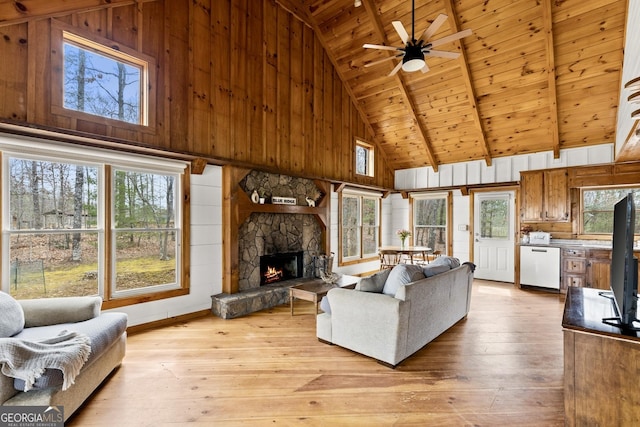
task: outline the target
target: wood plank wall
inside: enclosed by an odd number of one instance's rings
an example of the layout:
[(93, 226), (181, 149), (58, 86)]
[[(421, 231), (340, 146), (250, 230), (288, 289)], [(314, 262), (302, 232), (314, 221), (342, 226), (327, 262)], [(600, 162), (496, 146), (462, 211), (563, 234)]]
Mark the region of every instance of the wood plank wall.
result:
[[(140, 147), (148, 147), (207, 158), (211, 163), (232, 164), (300, 176), (385, 188), (393, 188), (393, 171), (389, 170), (379, 149), (376, 158), (374, 178), (355, 175), (354, 142), (357, 137), (373, 144), (373, 136), (368, 134), (364, 123), (322, 46), (310, 28), (272, 0), (206, 0), (195, 2), (184, 0), (165, 0), (134, 2), (119, 1), (97, 6), (93, 0), (76, 0), (77, 9), (69, 11), (68, 6), (44, 0), (32, 0), (27, 11), (14, 15), (7, 7), (0, 9), (0, 56), (8, 60), (0, 61), (0, 121), (87, 133), (98, 138), (105, 137)], [(156, 81), (149, 87), (155, 98), (155, 122), (147, 130), (106, 120), (81, 118), (73, 113), (51, 109), (52, 91), (60, 90), (60, 83), (52, 79), (51, 60), (57, 49), (52, 43), (52, 22), (56, 19), (81, 31), (111, 40), (156, 59)]]

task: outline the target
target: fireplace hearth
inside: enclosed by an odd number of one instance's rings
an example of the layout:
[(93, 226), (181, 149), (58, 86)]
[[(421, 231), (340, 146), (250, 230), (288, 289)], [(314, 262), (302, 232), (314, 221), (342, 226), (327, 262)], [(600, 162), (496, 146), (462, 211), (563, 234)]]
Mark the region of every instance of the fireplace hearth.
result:
[(264, 255), (260, 257), (260, 286), (288, 280), (303, 277), (303, 250), (296, 252), (280, 253), (268, 255)]

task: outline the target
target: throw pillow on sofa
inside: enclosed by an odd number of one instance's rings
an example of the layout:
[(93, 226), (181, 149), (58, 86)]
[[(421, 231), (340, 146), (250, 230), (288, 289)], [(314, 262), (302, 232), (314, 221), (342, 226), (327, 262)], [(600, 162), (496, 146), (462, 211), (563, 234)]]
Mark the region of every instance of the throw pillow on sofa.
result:
[(24, 313), (21, 305), (10, 295), (4, 292), (0, 291), (0, 338), (8, 338), (22, 331), (24, 327), (25, 323)]
[(361, 278), (354, 289), (359, 291), (368, 292), (381, 293), (383, 290), (386, 281), (390, 273), (391, 269), (386, 269), (366, 277)]
[(448, 265), (450, 269), (456, 268), (460, 266), (460, 262), (458, 258), (447, 256), (442, 256), (437, 258), (428, 265)]
[(423, 267), (423, 271), (424, 275), (428, 278), (436, 275), (450, 270), (451, 269), (449, 265), (448, 264), (444, 264), (436, 265), (429, 264)]
[(425, 278), (423, 271), (421, 266), (412, 264), (398, 264), (391, 269), (383, 288), (382, 293), (392, 296), (394, 296), (399, 288), (403, 285)]

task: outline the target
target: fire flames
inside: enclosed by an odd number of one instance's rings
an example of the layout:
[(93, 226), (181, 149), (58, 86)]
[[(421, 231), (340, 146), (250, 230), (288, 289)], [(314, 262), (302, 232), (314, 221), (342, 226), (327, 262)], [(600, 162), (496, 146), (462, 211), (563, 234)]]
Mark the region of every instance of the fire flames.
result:
[(268, 266), (265, 273), (264, 274), (265, 279), (265, 283), (270, 283), (282, 280), (283, 276), (283, 270)]

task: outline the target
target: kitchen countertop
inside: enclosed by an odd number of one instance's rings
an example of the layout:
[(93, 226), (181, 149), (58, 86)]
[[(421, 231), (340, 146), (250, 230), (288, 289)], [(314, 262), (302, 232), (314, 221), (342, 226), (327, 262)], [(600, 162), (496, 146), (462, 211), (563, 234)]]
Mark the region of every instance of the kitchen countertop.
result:
[[(548, 245), (526, 243), (520, 242), (519, 245), (522, 246), (553, 247), (564, 248), (573, 248), (596, 249), (611, 250), (612, 246), (611, 242), (603, 241), (582, 240), (562, 239), (552, 239)], [(634, 252), (640, 252), (640, 246), (634, 246)]]

